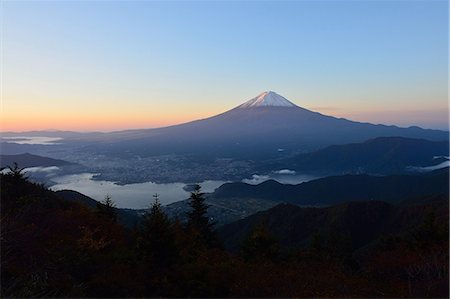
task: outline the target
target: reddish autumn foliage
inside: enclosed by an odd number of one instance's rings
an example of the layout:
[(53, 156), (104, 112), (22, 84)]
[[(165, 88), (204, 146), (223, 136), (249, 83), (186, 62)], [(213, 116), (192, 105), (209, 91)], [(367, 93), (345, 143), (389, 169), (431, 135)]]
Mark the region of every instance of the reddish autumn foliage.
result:
[(347, 244), (347, 239), (316, 237), (311, 244), (288, 253), (284, 252), (275, 238), (263, 227), (256, 227), (244, 243), (239, 254), (232, 254), (215, 245), (202, 241), (202, 235), (194, 229), (185, 227), (181, 222), (170, 222), (157, 205), (146, 216), (146, 225), (137, 230), (130, 230), (113, 221), (114, 217), (100, 217), (98, 211), (74, 202), (64, 201), (42, 186), (28, 182), (24, 177), (1, 175), (1, 296), (6, 297), (444, 297), (448, 296), (448, 228), (445, 221), (449, 217), (441, 213), (436, 217), (432, 211), (420, 226), (392, 237), (381, 238), (366, 248), (352, 249), (338, 244)]

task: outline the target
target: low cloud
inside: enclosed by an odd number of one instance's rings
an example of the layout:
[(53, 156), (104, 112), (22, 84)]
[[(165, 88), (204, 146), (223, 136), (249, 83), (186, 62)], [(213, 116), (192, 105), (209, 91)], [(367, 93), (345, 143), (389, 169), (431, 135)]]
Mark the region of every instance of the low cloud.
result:
[(296, 174), (296, 171), (287, 169), (281, 169), (283, 170), (274, 171), (274, 173), (279, 174), (294, 175)]
[(259, 184), (270, 179), (270, 177), (266, 175), (260, 175), (254, 174), (251, 179), (243, 179), (242, 182), (249, 184), (250, 184), (254, 185)]

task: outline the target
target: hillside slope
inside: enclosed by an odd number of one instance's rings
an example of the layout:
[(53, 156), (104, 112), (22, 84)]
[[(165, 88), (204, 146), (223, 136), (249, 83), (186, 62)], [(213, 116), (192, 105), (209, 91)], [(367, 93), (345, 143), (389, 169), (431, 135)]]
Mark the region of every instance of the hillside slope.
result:
[(258, 198), (276, 201), (292, 203), (298, 205), (329, 205), (349, 201), (378, 200), (383, 200), (389, 202), (396, 202), (405, 198), (440, 194), (448, 195), (449, 191), (449, 171), (448, 168), (435, 171), (428, 174), (416, 175), (403, 175), (381, 176), (356, 175), (331, 176), (295, 185), (285, 185), (272, 180), (267, 181), (257, 185), (252, 185), (244, 183), (227, 183), (216, 189), (212, 196), (216, 198)]
[(345, 238), (352, 251), (368, 244), (383, 235), (403, 233), (422, 223), (428, 214), (433, 211), (438, 222), (442, 225), (448, 224), (448, 211), (449, 205), (448, 196), (433, 196), (416, 199), (414, 203), (406, 203), (394, 205), (381, 201), (371, 201), (349, 202), (325, 208), (303, 208), (289, 204), (281, 204), (275, 207), (221, 227), (219, 231), (219, 235), (228, 249), (236, 251), (253, 227), (261, 223), (265, 224), (270, 232), (275, 236), (284, 248), (298, 248), (309, 246), (315, 236), (319, 235), (324, 238), (335, 237)]
[(360, 142), (382, 136), (400, 136), (412, 138), (421, 138), (440, 141), (448, 140), (448, 132), (436, 130), (423, 129), (418, 127), (400, 128), (400, 127), (357, 122), (325, 115), (297, 106), (283, 97), (273, 92), (265, 92), (252, 99), (226, 112), (207, 118), (172, 126), (153, 129), (131, 130), (111, 133), (99, 139), (91, 139), (92, 144), (85, 149), (103, 152), (117, 156), (132, 155), (149, 156), (167, 154), (190, 154), (213, 157), (224, 157), (255, 160), (268, 158), (279, 157), (281, 152), (285, 154), (313, 150), (334, 144), (343, 144), (353, 142)]
[(15, 163), (17, 163), (19, 167), (40, 167), (59, 166), (73, 164), (63, 160), (54, 159), (52, 158), (35, 155), (28, 153), (23, 154), (11, 155), (0, 155), (0, 167), (4, 167), (11, 166)]
[(409, 166), (417, 166), (421, 167), (435, 165), (441, 163), (445, 157), (449, 157), (449, 145), (448, 141), (439, 142), (420, 139), (416, 139), (400, 137), (380, 137), (360, 143), (330, 146), (310, 153), (297, 155), (291, 157), (278, 160), (266, 166), (269, 169), (281, 169), (286, 168), (295, 170), (299, 172), (353, 173), (393, 174), (406, 172)]

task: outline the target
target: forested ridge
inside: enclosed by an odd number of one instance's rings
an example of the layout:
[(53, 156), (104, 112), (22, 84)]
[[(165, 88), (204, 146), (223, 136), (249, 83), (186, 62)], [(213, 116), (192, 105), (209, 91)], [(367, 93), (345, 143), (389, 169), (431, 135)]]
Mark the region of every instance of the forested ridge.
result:
[[(191, 193), (190, 210), (185, 223), (169, 219), (162, 210), (157, 196), (152, 200), (149, 194), (149, 208), (138, 227), (127, 228), (118, 222), (114, 203), (110, 198), (94, 207), (63, 199), (43, 186), (28, 181), (20, 169), (1, 176), (1, 297), (448, 297), (448, 212), (443, 214), (442, 203), (448, 204), (448, 197), (417, 199), (410, 204), (419, 206), (400, 217), (417, 217), (415, 222), (396, 231), (385, 230), (360, 246), (354, 246), (353, 234), (345, 234), (345, 223), (341, 225), (344, 229), (335, 233), (320, 231), (308, 232), (309, 236), (294, 246), (287, 246), (287, 235), (302, 231), (286, 219), (283, 230), (274, 229), (272, 220), (281, 217), (293, 221), (311, 213), (323, 214), (321, 209), (312, 212), (296, 207), (290, 210), (288, 204), (276, 207), (246, 222), (247, 229), (238, 243), (236, 250), (228, 251), (214, 224), (208, 216), (203, 194), (198, 187)], [(330, 217), (336, 217), (344, 208), (336, 207)], [(348, 221), (348, 217), (340, 215), (340, 221)], [(382, 203), (373, 213), (385, 208)], [(286, 210), (293, 211), (290, 219)], [(366, 208), (367, 215), (373, 215)]]

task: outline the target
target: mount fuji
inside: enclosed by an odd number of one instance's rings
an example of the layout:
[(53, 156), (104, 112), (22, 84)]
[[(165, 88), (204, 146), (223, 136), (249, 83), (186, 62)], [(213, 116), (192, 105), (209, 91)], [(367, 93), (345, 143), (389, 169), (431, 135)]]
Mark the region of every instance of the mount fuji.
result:
[(360, 142), (373, 138), (380, 137), (396, 136), (427, 139), (436, 141), (448, 140), (448, 132), (438, 130), (424, 129), (417, 127), (402, 128), (395, 126), (379, 125), (357, 122), (325, 115), (302, 108), (273, 91), (266, 91), (236, 107), (219, 115), (178, 125), (154, 129), (133, 130), (109, 133), (107, 138), (100, 142), (96, 140), (95, 147), (100, 147), (103, 152), (122, 155), (126, 153), (145, 156), (168, 154), (190, 154), (208, 157), (212, 156), (228, 158), (260, 159), (271, 158), (294, 153), (306, 152), (330, 145)]
[(263, 107), (297, 107), (297, 106), (285, 98), (272, 91), (267, 91), (262, 93), (256, 97), (242, 104), (237, 107), (242, 109), (246, 108)]

